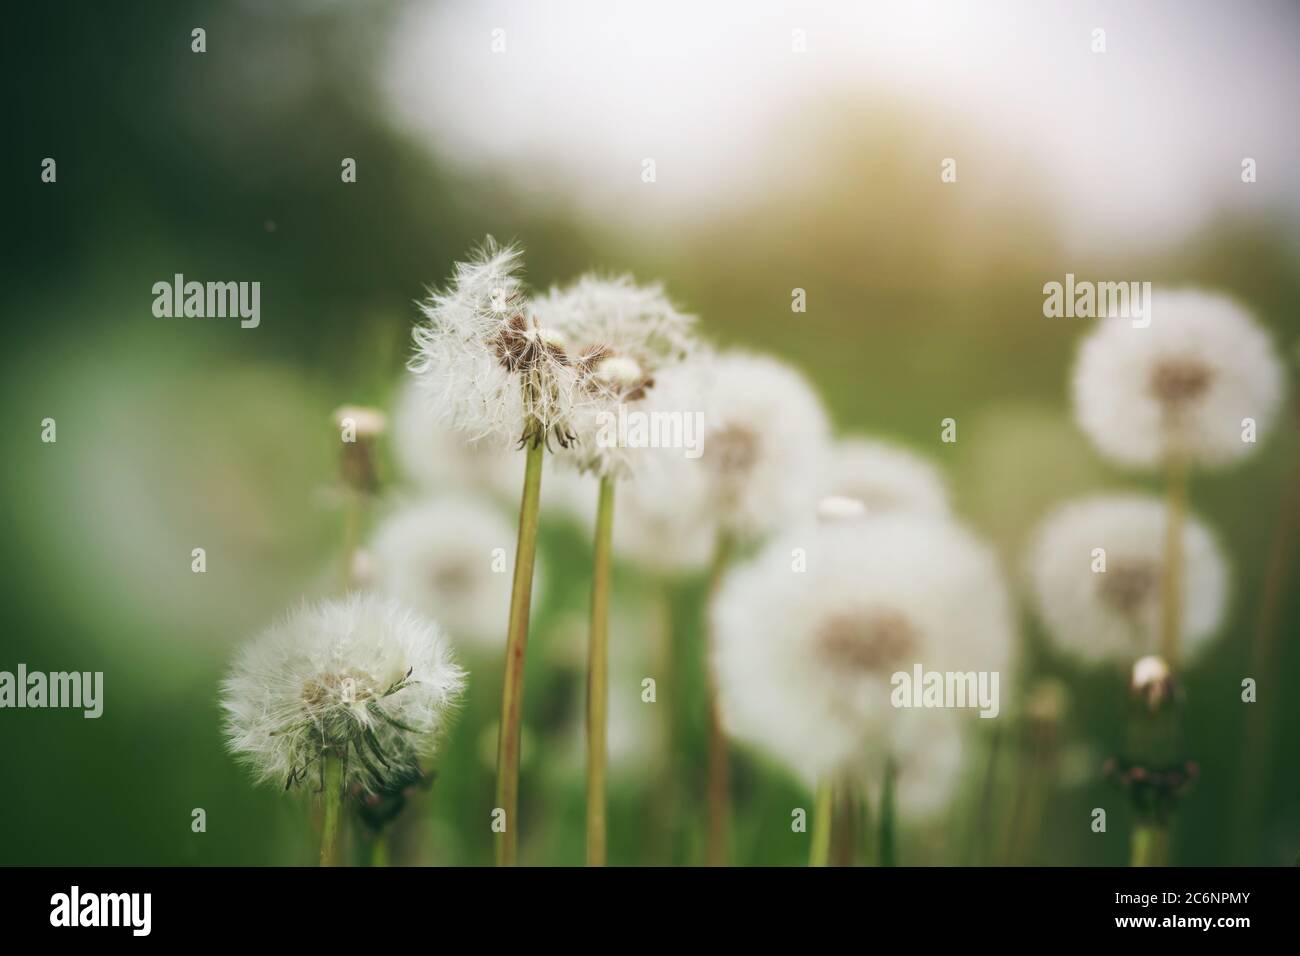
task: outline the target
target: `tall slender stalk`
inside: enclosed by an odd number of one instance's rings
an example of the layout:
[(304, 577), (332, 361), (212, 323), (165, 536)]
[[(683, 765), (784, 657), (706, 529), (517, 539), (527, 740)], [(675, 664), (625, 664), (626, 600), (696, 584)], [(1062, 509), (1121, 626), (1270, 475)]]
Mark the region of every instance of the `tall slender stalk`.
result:
[(1188, 487), (1188, 470), (1185, 462), (1175, 459), (1167, 464), (1167, 520), (1163, 569), (1163, 609), (1160, 653), (1171, 671), (1177, 672), (1183, 600), (1183, 538), (1187, 509)]
[(813, 815), (813, 824), (809, 867), (826, 867), (829, 861), (834, 811), (834, 788), (831, 777), (827, 776), (817, 785)]
[(1137, 825), (1133, 835), (1132, 848), (1132, 867), (1166, 866), (1168, 862), (1169, 844), (1169, 827), (1156, 823), (1146, 823)]
[(654, 611), (656, 646), (656, 670), (658, 694), (669, 693), (667, 700), (658, 699), (659, 737), (657, 744), (655, 783), (651, 799), (651, 813), (653, 825), (649, 833), (649, 840), (656, 863), (670, 864), (674, 861), (677, 826), (677, 777), (675, 703), (678, 699), (675, 663), (675, 638), (673, 588), (666, 579), (655, 581)]
[(608, 629), (614, 494), (614, 478), (603, 476), (600, 482), (595, 533), (588, 660), (587, 705), (587, 866), (604, 866), (606, 862), (606, 822), (607, 800), (606, 786), (608, 683)]
[(524, 668), (538, 527), (541, 476), (545, 446), (540, 435), (528, 440), (513, 579), (505, 662), (497, 763), (496, 808), (504, 811), (504, 831), (497, 834), (496, 861), (499, 866), (514, 866), (517, 861), (518, 826), (517, 816), (519, 760)]
[(895, 798), (896, 767), (892, 758), (887, 758), (882, 785), (880, 824), (878, 844), (879, 854), (879, 865), (883, 867), (896, 866), (895, 824), (896, 811)]
[(342, 776), (342, 762), (337, 756), (327, 755), (321, 757), (323, 761), (322, 782), (322, 797), (323, 807), (319, 862), (322, 867), (339, 866), (338, 848), (343, 780)]
[[(717, 681), (713, 658), (714, 636), (711, 625), (708, 629), (708, 640), (706, 669), (708, 677), (708, 713), (709, 729), (707, 759), (707, 836), (706, 861), (709, 866), (724, 866), (728, 864), (730, 819), (729, 771), (727, 745), (721, 724), (718, 700)], [(732, 551), (732, 539), (725, 533), (720, 533), (716, 544), (709, 582), (708, 605), (712, 606)]]

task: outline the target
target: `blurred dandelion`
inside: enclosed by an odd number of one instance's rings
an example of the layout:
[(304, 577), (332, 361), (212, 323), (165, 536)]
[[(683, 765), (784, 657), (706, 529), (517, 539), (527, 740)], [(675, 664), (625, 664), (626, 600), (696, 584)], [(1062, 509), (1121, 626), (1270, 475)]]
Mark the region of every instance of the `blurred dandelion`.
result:
[[(502, 617), (508, 613), (514, 531), (494, 507), (468, 494), (454, 492), (398, 507), (378, 525), (369, 548), (372, 586), (424, 614), (437, 616), (456, 646), (468, 653), (498, 652), (503, 648)], [(532, 599), (537, 603), (541, 589), (541, 574), (536, 570)]]
[[(905, 772), (909, 765), (934, 768), (918, 771), (916, 797), (926, 811), (934, 809), (943, 767), (957, 762), (951, 753), (912, 754), (905, 750), (924, 737), (923, 718), (899, 722), (891, 702), (891, 678), (921, 661), (932, 670), (1004, 672), (1012, 662), (1014, 625), (1009, 595), (992, 552), (961, 527), (947, 520), (899, 513), (880, 517), (812, 526), (774, 541), (752, 561), (729, 574), (713, 607), (714, 664), (724, 725), (731, 736), (775, 756), (808, 785), (825, 793), (840, 776), (860, 776), (866, 759), (896, 758)], [(807, 573), (792, 573), (791, 552), (807, 549)]]
[[(1088, 661), (1117, 661), (1123, 665), (1159, 649), (1163, 605), (1161, 589), (1166, 558), (1164, 542), (1169, 512), (1161, 499), (1137, 493), (1089, 497), (1066, 503), (1042, 521), (1027, 553), (1026, 569), (1035, 608), (1050, 634), (1064, 651)], [(1229, 580), (1226, 563), (1211, 532), (1194, 517), (1183, 525), (1180, 559), (1188, 584), (1182, 591), (1180, 643), (1193, 655), (1211, 638), (1222, 621), (1228, 597)]]
[(1171, 667), (1178, 668), (1184, 583), (1180, 542), (1186, 513), (1190, 469), (1228, 464), (1248, 455), (1271, 427), (1283, 394), (1284, 372), (1267, 334), (1242, 307), (1225, 295), (1199, 290), (1156, 290), (1148, 327), (1117, 317), (1106, 318), (1081, 346), (1073, 380), (1075, 414), (1081, 427), (1105, 456), (1126, 467), (1163, 469), (1168, 507), (1160, 589), (1163, 599), (1161, 653)]

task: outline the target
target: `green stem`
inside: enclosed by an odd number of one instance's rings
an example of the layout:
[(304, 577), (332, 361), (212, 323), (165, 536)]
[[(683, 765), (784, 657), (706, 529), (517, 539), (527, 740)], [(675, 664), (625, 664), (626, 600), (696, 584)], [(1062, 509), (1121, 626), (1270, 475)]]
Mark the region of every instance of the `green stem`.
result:
[(1151, 823), (1138, 824), (1133, 834), (1132, 849), (1132, 867), (1142, 867), (1167, 866), (1169, 850), (1169, 831), (1167, 826)]
[(544, 442), (537, 436), (528, 441), (512, 588), (505, 662), (497, 762), (496, 807), (504, 812), (504, 830), (497, 834), (496, 861), (498, 866), (513, 866), (517, 861), (517, 818), (519, 762), (524, 668), (537, 537)]
[[(707, 834), (706, 861), (709, 866), (727, 866), (729, 851), (730, 810), (728, 753), (719, 710), (716, 675), (713, 658), (714, 635), (709, 627), (706, 670), (708, 675), (707, 702), (709, 731), (707, 757)], [(732, 543), (730, 536), (720, 532), (716, 545), (710, 576), (708, 605), (711, 606), (719, 588), (731, 553)]]
[(388, 830), (386, 828), (374, 834), (370, 849), (370, 867), (388, 867), (390, 858), (389, 849)]
[(809, 867), (823, 867), (828, 865), (830, 852), (834, 801), (834, 788), (830, 777), (825, 777), (817, 786), (813, 816), (812, 838), (809, 863)]
[(322, 791), (323, 811), (320, 850), (320, 867), (340, 866), (338, 856), (339, 828), (343, 782), (342, 775), (342, 762), (337, 756), (330, 755), (320, 758), (324, 761)]
[(1188, 475), (1185, 463), (1175, 460), (1167, 465), (1167, 519), (1163, 573), (1163, 608), (1160, 652), (1171, 672), (1177, 671), (1181, 623), (1183, 576), (1183, 531), (1187, 513)]
[(600, 482), (595, 533), (589, 644), (587, 700), (587, 866), (604, 866), (606, 862), (606, 822), (607, 800), (606, 785), (608, 686), (608, 632), (614, 493), (614, 479), (605, 475)]
[(882, 785), (881, 805), (878, 846), (879, 852), (879, 865), (883, 867), (896, 866), (895, 830), (895, 783), (896, 771), (893, 759), (889, 757), (886, 761)]

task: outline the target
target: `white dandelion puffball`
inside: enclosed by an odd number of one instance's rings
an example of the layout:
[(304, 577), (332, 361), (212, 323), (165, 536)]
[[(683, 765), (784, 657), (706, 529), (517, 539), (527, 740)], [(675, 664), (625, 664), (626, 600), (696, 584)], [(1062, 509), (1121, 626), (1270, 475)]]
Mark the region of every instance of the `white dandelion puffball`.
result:
[[(464, 650), (492, 651), (504, 646), (516, 542), (516, 530), (497, 509), (467, 494), (451, 494), (398, 507), (379, 524), (369, 546), (372, 586), (427, 616), (436, 616), (456, 646)], [(534, 578), (533, 601), (540, 600), (540, 572)]]
[(469, 262), (457, 262), (454, 277), (444, 290), (433, 290), (420, 307), (425, 320), (412, 331), (415, 353), (408, 365), (429, 397), (428, 407), (436, 409), (444, 422), (473, 440), (492, 438), (504, 442), (556, 440), (562, 447), (570, 440), (575, 403), (579, 397), (577, 369), (568, 356), (561, 333), (540, 324), (520, 280), (521, 254), (515, 246), (500, 247), (489, 237)]
[(1082, 429), (1105, 456), (1124, 466), (1150, 469), (1172, 459), (1203, 466), (1222, 465), (1244, 457), (1255, 447), (1243, 420), (1255, 421), (1255, 439), (1265, 436), (1275, 417), (1284, 391), (1284, 373), (1267, 334), (1241, 306), (1226, 296), (1202, 290), (1156, 290), (1152, 298), (1149, 327), (1135, 327), (1131, 318), (1109, 317), (1082, 343), (1074, 373), (1073, 396), (1076, 417)]
[[(1131, 662), (1159, 649), (1167, 509), (1162, 499), (1140, 494), (1089, 497), (1069, 502), (1044, 519), (1035, 534), (1027, 554), (1027, 571), (1035, 604), (1041, 620), (1060, 647), (1085, 660)], [(1189, 658), (1213, 635), (1223, 619), (1228, 597), (1229, 580), (1226, 563), (1212, 534), (1201, 521), (1189, 515), (1183, 526), (1181, 646)]]
[[(888, 744), (896, 715), (891, 699), (893, 675), (921, 665), (925, 671), (998, 672), (1001, 695), (1009, 692), (1015, 621), (1008, 592), (993, 553), (953, 521), (896, 513), (848, 522), (814, 524), (771, 543), (756, 559), (728, 574), (712, 610), (715, 639), (713, 657), (724, 724), (731, 736), (780, 758), (808, 783), (862, 762)], [(962, 719), (978, 719), (973, 709), (961, 713)]]
[(466, 684), (466, 674), (456, 663), (437, 626), (391, 601), (370, 596), (355, 595), (300, 608), (241, 649), (223, 686), (221, 700), (228, 749), (251, 769), (259, 782), (271, 782), (285, 788), (304, 780), (314, 789), (326, 755), (341, 758), (347, 770), (346, 783), (377, 791), (419, 772), (419, 759), (434, 755), (442, 732)]
[[(738, 352), (703, 354), (664, 371), (649, 401), (654, 411), (697, 411), (703, 415), (703, 436), (693, 458), (680, 451), (664, 458), (664, 466), (675, 475), (669, 481), (683, 489), (674, 502), (687, 515), (735, 537), (754, 538), (789, 526), (815, 513), (829, 447), (829, 421), (818, 397), (801, 373), (775, 359)], [(675, 477), (679, 470), (698, 471), (699, 480)]]
[(857, 438), (849, 438), (838, 442), (832, 447), (829, 474), (823, 489), (824, 495), (857, 500), (872, 515), (897, 510), (944, 516), (950, 513), (948, 493), (944, 480), (937, 468), (922, 457), (887, 442)]
[(620, 414), (639, 412), (658, 375), (667, 367), (685, 360), (694, 347), (692, 334), (695, 318), (677, 310), (659, 284), (639, 286), (628, 276), (604, 279), (588, 273), (564, 289), (553, 288), (546, 296), (534, 299), (533, 307), (542, 325), (560, 332), (577, 369), (583, 401), (576, 403), (572, 423), (575, 440), (566, 450), (565, 458), (581, 470), (624, 478), (647, 449), (619, 433)]

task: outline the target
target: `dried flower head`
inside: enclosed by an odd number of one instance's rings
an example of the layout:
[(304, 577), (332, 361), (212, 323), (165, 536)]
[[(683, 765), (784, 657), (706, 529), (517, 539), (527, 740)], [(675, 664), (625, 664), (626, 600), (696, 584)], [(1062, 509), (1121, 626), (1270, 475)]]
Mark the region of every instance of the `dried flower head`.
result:
[[(470, 495), (453, 493), (397, 508), (380, 523), (370, 544), (371, 579), (376, 589), (399, 600), (423, 615), (436, 616), (456, 645), (464, 649), (495, 650), (505, 645), (505, 619), (510, 606), (510, 575), (515, 547), (515, 530), (497, 509)], [(541, 589), (536, 575), (532, 599), (537, 602)]]
[(588, 274), (564, 289), (553, 288), (546, 296), (535, 299), (534, 308), (544, 326), (558, 331), (566, 342), (578, 376), (582, 400), (575, 403), (572, 428), (576, 437), (566, 454), (579, 469), (601, 475), (626, 476), (645, 449), (631, 446), (622, 440), (615, 427), (620, 413), (639, 411), (660, 372), (688, 357), (694, 346), (692, 332), (694, 317), (678, 311), (659, 284), (639, 286), (629, 276), (602, 278)]
[[(1274, 421), (1284, 388), (1284, 371), (1267, 334), (1241, 306), (1226, 296), (1199, 290), (1155, 291), (1149, 326), (1136, 328), (1129, 318), (1106, 318), (1082, 344), (1074, 372), (1073, 391), (1076, 419), (1103, 455), (1125, 466), (1151, 468), (1173, 459), (1207, 467), (1226, 464), (1249, 454)], [(1246, 418), (1254, 421), (1255, 435), (1247, 439)]]
[(500, 247), (489, 237), (469, 261), (457, 263), (453, 278), (444, 290), (432, 290), (420, 307), (426, 321), (413, 331), (415, 354), (408, 365), (430, 397), (429, 407), (439, 409), (444, 421), (473, 439), (491, 438), (522, 443), (556, 440), (564, 447), (572, 440), (572, 419), (579, 396), (577, 367), (570, 359), (562, 333), (539, 322), (520, 279), (521, 255), (515, 246)]
[[(1013, 652), (1013, 618), (1008, 594), (992, 552), (962, 528), (946, 520), (898, 513), (875, 518), (810, 526), (771, 543), (754, 561), (735, 570), (726, 578), (713, 609), (715, 667), (724, 722), (731, 735), (779, 757), (810, 783), (879, 753), (893, 738), (896, 711), (890, 701), (892, 676), (920, 664), (927, 670), (997, 672), (1004, 677)], [(791, 557), (801, 549), (806, 555), (807, 569), (800, 574)]]
[[(1058, 645), (1084, 659), (1131, 661), (1150, 653), (1158, 646), (1161, 614), (1167, 508), (1163, 500), (1145, 495), (1128, 494), (1085, 498), (1065, 504), (1041, 522), (1028, 551), (1027, 571), (1037, 612)], [(1210, 638), (1222, 620), (1228, 594), (1228, 576), (1223, 556), (1207, 527), (1191, 516), (1184, 524), (1182, 554), (1184, 576), (1181, 643), (1190, 657)]]
[(259, 782), (272, 781), (286, 788), (322, 772), (326, 756), (343, 760), (346, 784), (379, 791), (418, 772), (420, 759), (431, 755), (465, 685), (466, 673), (458, 667), (437, 627), (389, 600), (357, 595), (302, 607), (239, 650), (230, 674), (223, 683), (221, 701), (228, 749), (250, 767)]

